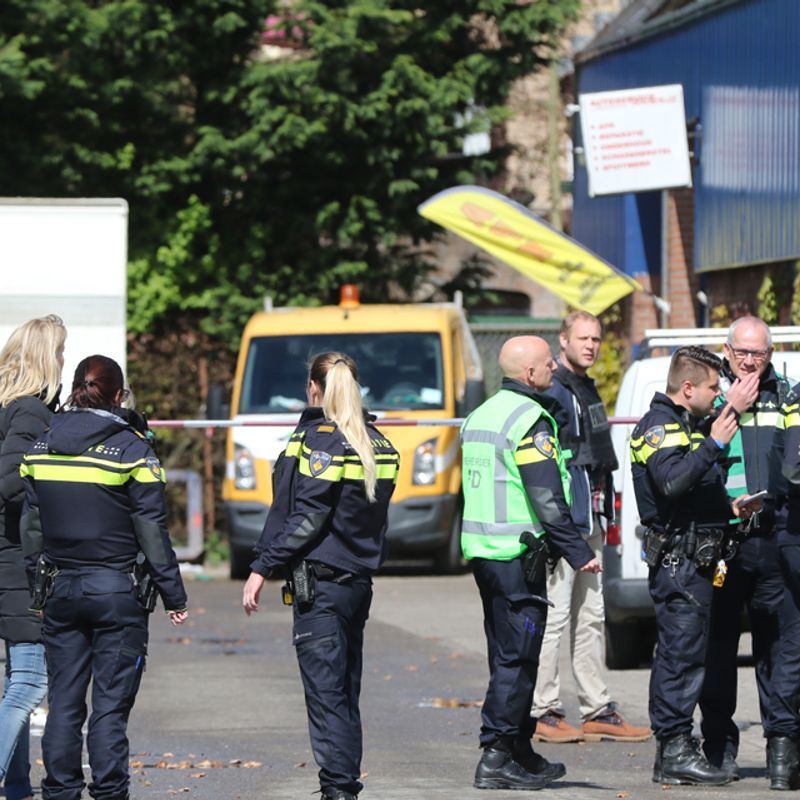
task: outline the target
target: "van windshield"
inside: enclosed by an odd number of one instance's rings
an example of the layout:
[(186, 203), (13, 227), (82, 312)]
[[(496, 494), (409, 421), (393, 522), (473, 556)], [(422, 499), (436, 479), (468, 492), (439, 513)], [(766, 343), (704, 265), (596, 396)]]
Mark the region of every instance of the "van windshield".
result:
[(256, 337), (252, 339), (248, 351), (239, 410), (239, 414), (262, 414), (301, 411), (306, 405), (307, 364), (317, 354), (328, 351), (340, 351), (352, 357), (358, 366), (364, 406), (370, 410), (443, 409), (444, 391), (441, 341), (439, 333), (426, 333), (363, 333)]

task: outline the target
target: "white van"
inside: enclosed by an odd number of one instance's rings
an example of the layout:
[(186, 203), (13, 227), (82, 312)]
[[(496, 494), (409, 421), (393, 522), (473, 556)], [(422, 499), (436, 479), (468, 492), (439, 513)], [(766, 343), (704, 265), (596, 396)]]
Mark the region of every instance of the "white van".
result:
[[(634, 423), (612, 424), (612, 441), (620, 467), (614, 474), (617, 497), (617, 525), (610, 526), (604, 551), (604, 572), (603, 579), (605, 610), (606, 664), (611, 669), (632, 668), (650, 657), (655, 640), (653, 609), (647, 585), (647, 567), (641, 556), (643, 528), (640, 522), (632, 485), (629, 450), (630, 437), (634, 427)], [(670, 356), (642, 357), (631, 365), (623, 377), (615, 409), (615, 418), (638, 418), (646, 412), (656, 391), (664, 392)], [(640, 352), (647, 354), (657, 348), (673, 349), (685, 345), (703, 345), (716, 353), (727, 339), (727, 328), (704, 329), (647, 330)], [(793, 387), (800, 379), (800, 352), (775, 351), (771, 360), (777, 372), (787, 377)], [(783, 343), (800, 342), (800, 327), (772, 327), (773, 346), (777, 348)]]

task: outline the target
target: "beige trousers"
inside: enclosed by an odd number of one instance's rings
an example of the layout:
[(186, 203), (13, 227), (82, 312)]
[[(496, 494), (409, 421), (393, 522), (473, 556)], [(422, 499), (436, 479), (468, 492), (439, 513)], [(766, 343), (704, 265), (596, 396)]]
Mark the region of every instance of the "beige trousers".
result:
[[(604, 608), (602, 591), (601, 574), (575, 572), (562, 557), (548, 582), (548, 597), (555, 605), (549, 609), (540, 657), (540, 662), (533, 702), (532, 716), (539, 717), (552, 710), (563, 715), (564, 711), (560, 698), (559, 660), (562, 642), (567, 639), (564, 634), (568, 632), (573, 676), (576, 684), (581, 717), (583, 721), (593, 718), (612, 701), (603, 677), (604, 627)], [(602, 528), (595, 517), (594, 529), (587, 542), (597, 557), (601, 560), (603, 541)]]

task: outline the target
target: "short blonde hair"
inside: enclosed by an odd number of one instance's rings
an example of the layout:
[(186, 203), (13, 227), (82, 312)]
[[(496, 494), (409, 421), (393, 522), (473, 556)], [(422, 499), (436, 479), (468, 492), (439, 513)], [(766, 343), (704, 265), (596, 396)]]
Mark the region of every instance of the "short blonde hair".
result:
[(574, 324), (579, 320), (594, 322), (600, 325), (601, 331), (602, 334), (602, 324), (598, 317), (584, 310), (572, 310), (562, 321), (560, 329), (560, 334), (564, 334), (568, 337)]
[(40, 396), (45, 404), (50, 404), (57, 396), (60, 387), (62, 370), (58, 356), (65, 343), (67, 331), (61, 318), (52, 314), (45, 317), (29, 320), (15, 329), (0, 352), (0, 407), (4, 407), (16, 399), (29, 396)]

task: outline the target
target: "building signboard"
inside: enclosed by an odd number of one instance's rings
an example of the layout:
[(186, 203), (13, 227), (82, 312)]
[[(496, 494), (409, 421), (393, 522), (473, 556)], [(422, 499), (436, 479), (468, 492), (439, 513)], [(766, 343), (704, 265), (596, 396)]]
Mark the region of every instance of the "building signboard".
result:
[(668, 85), (579, 95), (580, 116), (590, 196), (657, 190), (675, 187), (688, 187), (692, 185), (687, 138), (682, 84)]

